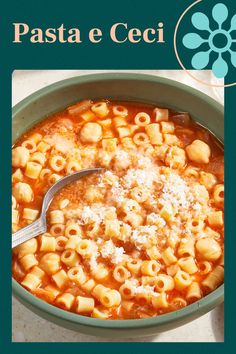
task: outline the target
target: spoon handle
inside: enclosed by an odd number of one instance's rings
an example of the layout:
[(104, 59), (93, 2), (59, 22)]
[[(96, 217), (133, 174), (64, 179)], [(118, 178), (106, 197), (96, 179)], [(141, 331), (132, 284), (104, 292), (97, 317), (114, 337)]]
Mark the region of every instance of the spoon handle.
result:
[(36, 236), (37, 236), (46, 231), (46, 225), (45, 221), (41, 218), (39, 218), (39, 219), (27, 226), (21, 229), (12, 235), (12, 248), (13, 248)]

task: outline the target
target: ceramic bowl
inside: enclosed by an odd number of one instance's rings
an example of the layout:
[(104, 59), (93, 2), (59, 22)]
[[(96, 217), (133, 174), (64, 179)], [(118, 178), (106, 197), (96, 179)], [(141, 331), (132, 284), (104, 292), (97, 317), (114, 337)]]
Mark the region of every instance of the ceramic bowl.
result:
[[(108, 74), (96, 74), (76, 77), (58, 82), (39, 90), (16, 105), (13, 109), (13, 142), (36, 123), (53, 113), (61, 110), (77, 101), (89, 98), (98, 99), (104, 98), (113, 100), (142, 102), (170, 108), (180, 111), (186, 111), (190, 113), (193, 119), (207, 128), (223, 143), (224, 135), (223, 107), (211, 98), (188, 86), (167, 79), (149, 75), (120, 73), (110, 73)], [(224, 290), (223, 285), (202, 299), (180, 310), (149, 319), (127, 320), (101, 320), (82, 316), (62, 310), (47, 303), (32, 295), (13, 279), (13, 295), (28, 308), (42, 317), (64, 327), (87, 334), (106, 337), (117, 338), (134, 337), (150, 335), (163, 331), (172, 329), (187, 323), (205, 314), (223, 301)]]

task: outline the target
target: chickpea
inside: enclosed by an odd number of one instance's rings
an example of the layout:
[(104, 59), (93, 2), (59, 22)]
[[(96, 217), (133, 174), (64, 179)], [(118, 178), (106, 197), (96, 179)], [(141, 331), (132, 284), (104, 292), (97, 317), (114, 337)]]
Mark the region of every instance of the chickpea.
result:
[(194, 140), (191, 144), (186, 147), (186, 152), (189, 159), (194, 162), (199, 163), (205, 163), (205, 164), (209, 163), (211, 152), (209, 145), (204, 142), (200, 140)]
[(60, 268), (60, 257), (58, 254), (54, 253), (46, 253), (40, 260), (39, 266), (48, 274), (50, 275), (56, 273)]
[(95, 143), (101, 140), (102, 136), (102, 130), (101, 126), (97, 123), (89, 122), (90, 123), (86, 123), (82, 128), (80, 132), (80, 138), (83, 143)]
[(13, 196), (17, 199), (15, 200), (23, 202), (28, 203), (32, 201), (33, 199), (33, 192), (29, 184), (21, 182), (17, 182), (13, 188)]
[(196, 244), (196, 248), (200, 255), (206, 260), (210, 261), (214, 261), (220, 258), (222, 251), (220, 246), (217, 241), (212, 238), (203, 238), (199, 240), (198, 240)]
[(13, 167), (25, 167), (30, 157), (30, 155), (29, 150), (22, 146), (21, 146), (14, 148), (12, 151), (12, 163)]

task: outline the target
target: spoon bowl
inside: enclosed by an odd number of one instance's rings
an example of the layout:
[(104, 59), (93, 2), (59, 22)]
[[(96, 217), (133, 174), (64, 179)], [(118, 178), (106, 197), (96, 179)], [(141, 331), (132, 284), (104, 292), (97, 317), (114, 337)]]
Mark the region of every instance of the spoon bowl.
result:
[(103, 168), (92, 168), (86, 169), (74, 173), (69, 175), (62, 178), (53, 185), (47, 192), (44, 197), (42, 205), (41, 214), (37, 220), (13, 234), (12, 239), (12, 249), (19, 245), (29, 240), (34, 237), (36, 237), (45, 232), (47, 227), (46, 218), (46, 214), (49, 207), (55, 195), (63, 188), (67, 185), (81, 178), (93, 173), (98, 172), (103, 170)]

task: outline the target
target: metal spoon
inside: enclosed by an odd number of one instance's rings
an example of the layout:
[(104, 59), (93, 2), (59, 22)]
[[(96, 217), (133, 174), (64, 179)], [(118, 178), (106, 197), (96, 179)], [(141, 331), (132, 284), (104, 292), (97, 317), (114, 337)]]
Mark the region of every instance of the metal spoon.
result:
[(34, 237), (38, 236), (46, 231), (47, 227), (46, 220), (46, 213), (56, 193), (61, 189), (67, 185), (79, 179), (92, 173), (98, 172), (103, 170), (103, 168), (93, 168), (89, 169), (85, 169), (75, 173), (69, 175), (64, 177), (54, 184), (47, 192), (44, 197), (42, 205), (41, 214), (39, 218), (35, 221), (29, 225), (21, 229), (12, 235), (12, 248), (13, 248), (29, 240)]

